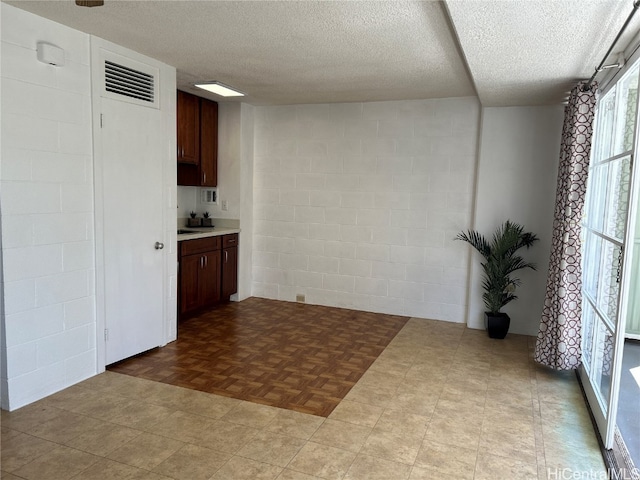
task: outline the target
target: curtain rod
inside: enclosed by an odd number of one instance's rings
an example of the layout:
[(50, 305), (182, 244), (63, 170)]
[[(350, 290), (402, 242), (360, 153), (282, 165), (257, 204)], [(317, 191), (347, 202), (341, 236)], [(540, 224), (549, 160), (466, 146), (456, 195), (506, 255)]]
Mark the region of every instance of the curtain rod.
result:
[[(618, 41), (626, 29), (640, 6), (640, 0), (634, 0), (633, 4), (633, 8), (631, 12), (628, 16), (625, 22), (618, 33), (602, 60), (591, 77), (583, 86), (583, 91), (587, 91), (590, 89), (593, 82), (597, 74), (601, 72), (604, 69), (610, 67), (605, 67), (604, 64), (610, 54)], [(620, 67), (623, 65), (617, 64), (612, 66)]]

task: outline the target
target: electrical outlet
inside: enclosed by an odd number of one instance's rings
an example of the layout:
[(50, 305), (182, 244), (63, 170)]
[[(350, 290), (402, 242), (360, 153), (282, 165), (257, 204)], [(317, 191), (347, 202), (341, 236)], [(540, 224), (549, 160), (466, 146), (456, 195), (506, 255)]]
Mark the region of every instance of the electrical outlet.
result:
[(303, 303), (305, 303), (305, 295), (303, 294), (297, 294), (296, 297), (296, 302)]
[(228, 209), (228, 205), (227, 200), (221, 200), (221, 208), (223, 211), (227, 211)]

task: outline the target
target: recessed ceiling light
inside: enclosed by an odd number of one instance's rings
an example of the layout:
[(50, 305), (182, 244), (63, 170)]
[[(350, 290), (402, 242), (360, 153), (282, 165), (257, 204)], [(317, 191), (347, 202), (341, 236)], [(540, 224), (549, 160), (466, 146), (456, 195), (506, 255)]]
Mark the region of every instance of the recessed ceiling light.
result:
[(242, 93), (229, 87), (224, 85), (219, 82), (208, 82), (204, 83), (199, 83), (194, 85), (197, 87), (221, 96), (226, 97), (231, 97), (244, 96), (244, 93)]

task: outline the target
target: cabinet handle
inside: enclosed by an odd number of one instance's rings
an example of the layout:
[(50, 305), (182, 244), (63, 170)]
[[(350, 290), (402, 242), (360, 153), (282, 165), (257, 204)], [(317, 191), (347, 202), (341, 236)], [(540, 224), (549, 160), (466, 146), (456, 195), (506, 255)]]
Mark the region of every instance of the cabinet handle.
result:
[(226, 250), (224, 251), (225, 255), (225, 263), (228, 263), (228, 250)]
[(205, 263), (205, 267), (208, 267), (208, 257), (206, 254), (204, 257)]
[(203, 172), (203, 184), (206, 184), (206, 172)]
[(200, 267), (201, 269), (204, 268), (204, 257), (201, 256), (200, 259)]

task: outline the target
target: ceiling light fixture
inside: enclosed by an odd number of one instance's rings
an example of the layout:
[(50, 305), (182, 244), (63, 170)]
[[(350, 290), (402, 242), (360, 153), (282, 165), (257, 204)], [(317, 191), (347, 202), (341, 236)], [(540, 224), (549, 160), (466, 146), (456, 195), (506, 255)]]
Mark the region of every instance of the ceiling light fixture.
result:
[(101, 6), (105, 5), (103, 0), (76, 0), (75, 2), (77, 6), (92, 7)]
[(245, 94), (231, 88), (217, 81), (201, 83), (194, 84), (194, 86), (224, 97), (233, 97), (244, 96)]

